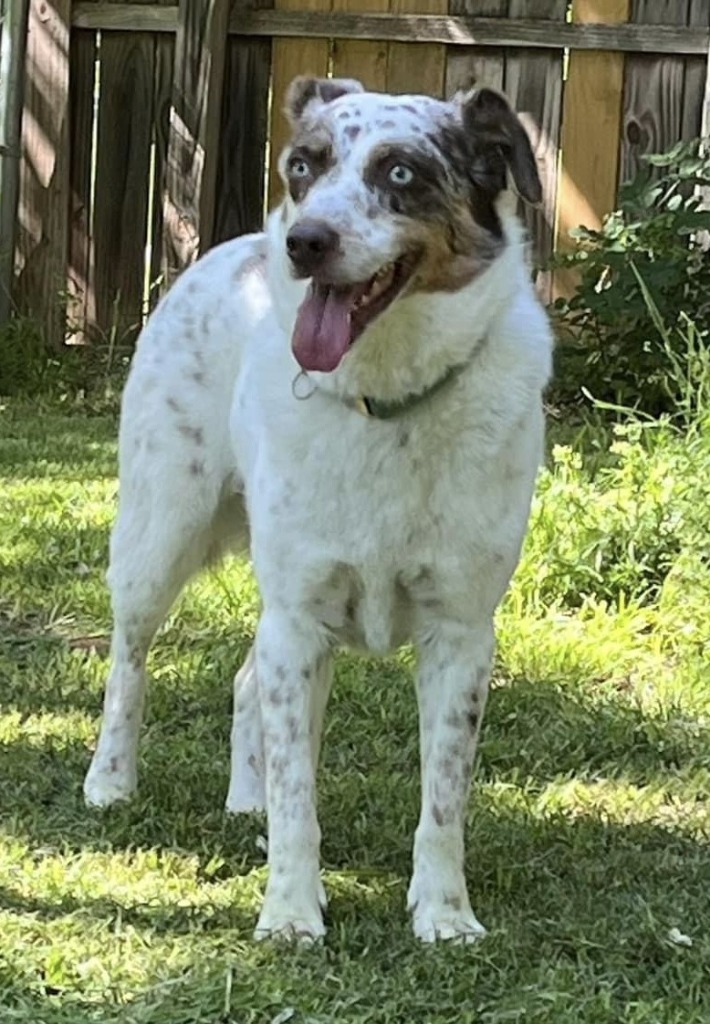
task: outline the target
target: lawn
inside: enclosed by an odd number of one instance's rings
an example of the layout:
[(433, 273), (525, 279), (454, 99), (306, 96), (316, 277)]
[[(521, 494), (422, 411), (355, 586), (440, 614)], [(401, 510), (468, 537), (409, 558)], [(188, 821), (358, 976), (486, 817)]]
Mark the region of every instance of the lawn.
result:
[(251, 935), (265, 878), (261, 820), (228, 819), (221, 811), (227, 788), (231, 679), (253, 635), (259, 602), (247, 565), (231, 563), (193, 584), (156, 642), (142, 752), (140, 795), (132, 805), (105, 812), (85, 810), (80, 789), (97, 731), (110, 621), (103, 575), (115, 493), (115, 412), (72, 403), (14, 400), (0, 403), (0, 1016), (1, 1024), (279, 1024), (393, 1022), (404, 1024), (707, 1024), (710, 1019), (710, 577), (707, 522), (710, 505), (710, 429), (631, 424), (613, 429), (590, 409), (574, 425), (553, 423), (523, 562), (499, 618), (499, 650), (467, 824), (467, 872), (475, 911), (491, 934), (474, 948), (421, 948), (411, 936), (404, 905), (418, 798), (418, 761), (411, 651), (383, 660), (340, 657), (318, 789), (330, 926), (324, 947), (307, 951), (252, 944)]

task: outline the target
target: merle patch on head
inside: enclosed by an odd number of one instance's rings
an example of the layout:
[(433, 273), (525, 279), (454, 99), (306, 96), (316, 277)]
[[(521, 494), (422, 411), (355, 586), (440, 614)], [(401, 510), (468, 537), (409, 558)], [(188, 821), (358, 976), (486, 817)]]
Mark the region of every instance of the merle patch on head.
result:
[(298, 76), (291, 84), (287, 92), (285, 111), (292, 124), (300, 120), (309, 106), (315, 102), (327, 104), (346, 94), (363, 91), (363, 85), (354, 79), (329, 79), (304, 76)]

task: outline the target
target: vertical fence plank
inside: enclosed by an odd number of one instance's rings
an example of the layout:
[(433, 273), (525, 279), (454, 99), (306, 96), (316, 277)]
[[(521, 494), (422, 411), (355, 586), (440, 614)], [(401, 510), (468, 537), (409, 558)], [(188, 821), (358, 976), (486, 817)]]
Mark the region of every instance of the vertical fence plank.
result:
[[(581, 225), (595, 229), (599, 228), (604, 217), (614, 209), (616, 201), (623, 87), (624, 54), (599, 51), (571, 51), (569, 58), (568, 75), (564, 95), (561, 149), (560, 178), (558, 187), (557, 250), (568, 248), (570, 244), (569, 231)], [(631, 0), (574, 0), (572, 11), (575, 23), (593, 22), (616, 23), (628, 20)], [(565, 271), (555, 273), (554, 295), (570, 294), (576, 282), (576, 275)]]
[[(489, 47), (450, 47), (447, 52), (446, 77), (446, 93), (450, 98), (458, 89), (474, 83), (480, 87), (484, 86), (500, 90), (504, 88), (505, 51), (499, 48)], [(449, 12), (453, 15), (468, 15), (480, 17), (498, 17), (505, 18), (508, 13), (508, 0), (451, 0)]]
[[(387, 43), (380, 41), (352, 40), (335, 39), (333, 43), (332, 62), (333, 75), (339, 77), (348, 77), (360, 80), (366, 88), (375, 91), (382, 91), (386, 88), (388, 48)], [(332, 0), (332, 10), (340, 12), (375, 13), (386, 13), (389, 9), (389, 0)]]
[[(289, 138), (289, 129), (283, 110), (285, 92), (294, 76), (307, 74), (322, 77), (326, 76), (329, 68), (330, 44), (327, 39), (297, 39), (280, 38), (272, 40), (272, 102), (270, 124), (269, 167), (269, 205), (273, 206), (281, 200), (283, 188), (277, 169), (279, 157)], [(331, 0), (275, 0), (275, 7), (280, 10), (328, 11), (332, 9)]]
[[(150, 259), (148, 269), (148, 309), (153, 308), (163, 291), (169, 273), (165, 254), (163, 221), (164, 217), (164, 198), (167, 185), (167, 169), (175, 44), (174, 34), (168, 33), (156, 33), (154, 41), (153, 118), (152, 130), (153, 170), (150, 199), (151, 215), (148, 227), (150, 252)], [(158, 0), (163, 5), (173, 6), (174, 0)]]
[[(542, 265), (553, 252), (557, 193), (559, 139), (560, 135), (563, 65), (563, 51), (535, 51), (522, 48), (510, 52), (506, 60), (505, 89), (514, 107), (522, 114), (534, 145), (543, 187), (543, 204), (538, 211), (525, 206), (522, 211), (533, 241), (533, 254), (536, 265)], [(567, 0), (510, 0), (509, 14), (511, 18), (550, 19), (564, 22), (567, 10)], [(545, 301), (551, 297), (552, 282), (550, 273), (539, 273), (537, 279), (538, 292)]]
[(64, 337), (64, 323), (69, 201), (69, 50), (70, 0), (30, 0), (22, 136), (22, 156), (18, 253), (21, 270), (17, 285), (18, 307), (38, 318), (50, 346), (60, 346)]
[(168, 282), (213, 243), (215, 221), (215, 200), (219, 144), (220, 117), (229, 10), (227, 0), (180, 0), (174, 63), (173, 94), (166, 174), (163, 239)]
[[(621, 180), (626, 181), (633, 177), (642, 165), (643, 154), (662, 152), (683, 138), (685, 61), (682, 57), (641, 55), (628, 55), (626, 61), (621, 169)], [(632, 0), (631, 20), (641, 24), (687, 24), (690, 12), (688, 0)]]
[(85, 340), (95, 325), (96, 313), (95, 304), (91, 181), (95, 74), (97, 47), (96, 32), (88, 30), (72, 30), (70, 44), (70, 103), (71, 117), (70, 140), (70, 227), (67, 278), (67, 318), (68, 330), (76, 340)]
[(107, 32), (102, 35), (100, 51), (101, 85), (98, 110), (96, 179), (94, 211), (95, 293), (97, 325), (101, 332), (117, 332), (117, 339), (123, 341), (135, 334), (141, 323), (144, 279), (144, 260), (147, 238), (148, 187), (150, 164), (154, 59), (152, 40), (149, 34), (134, 32)]
[[(706, 56), (693, 56), (684, 58), (684, 90), (681, 120), (681, 137), (687, 140), (700, 136), (703, 119), (703, 107), (708, 67), (708, 62)], [(688, 25), (706, 29), (710, 26), (710, 0), (689, 0)]]
[[(387, 75), (387, 91), (394, 93), (421, 93), (439, 97), (444, 96), (446, 57), (446, 47), (440, 44), (392, 43), (389, 48)], [(391, 0), (390, 8), (393, 13), (412, 14), (435, 14), (444, 15), (448, 13), (448, 0)]]
[[(267, 39), (247, 39), (233, 36), (228, 39), (224, 81), (216, 201), (215, 242), (261, 229), (263, 225), (264, 201), (264, 169), (267, 145), (269, 96), (271, 65), (271, 42)], [(271, 0), (264, 0), (258, 7), (273, 7)], [(238, 6), (244, 6), (243, 0), (239, 0)]]
[(0, 95), (0, 192), (0, 326), (9, 318), (12, 304), (16, 230), (20, 180), (21, 126), (27, 28), (29, 5), (27, 0), (6, 0), (0, 7), (3, 19), (0, 25), (0, 81), (2, 88)]

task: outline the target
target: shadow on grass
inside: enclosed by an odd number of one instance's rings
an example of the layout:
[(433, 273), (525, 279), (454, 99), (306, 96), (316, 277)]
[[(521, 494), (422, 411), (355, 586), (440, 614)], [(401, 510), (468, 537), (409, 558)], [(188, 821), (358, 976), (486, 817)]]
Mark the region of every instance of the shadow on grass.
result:
[[(149, 708), (142, 735), (139, 792), (136, 802), (99, 815), (83, 808), (80, 787), (89, 762), (91, 738), (79, 740), (59, 728), (44, 736), (39, 731), (42, 713), (100, 712), (97, 688), (84, 690), (76, 677), (68, 693), (60, 677), (26, 687), (18, 674), (2, 705), (21, 714), (17, 735), (0, 746), (0, 795), (4, 815), (31, 843), (65, 844), (76, 850), (98, 843), (112, 847), (163, 845), (198, 852), (234, 844), (239, 863), (251, 854), (239, 840), (241, 822), (221, 815), (228, 782), (232, 673), (246, 652), (249, 638), (240, 635), (230, 638), (227, 662), (211, 660), (216, 644), (203, 637), (189, 645), (190, 679), (181, 678), (186, 666), (171, 662), (149, 686)], [(489, 786), (510, 786), (533, 798), (549, 783), (615, 781), (621, 786), (660, 786), (682, 768), (707, 763), (710, 738), (707, 728), (684, 720), (652, 718), (633, 705), (597, 701), (580, 686), (565, 688), (553, 681), (519, 679), (495, 690), (488, 707), (470, 815), (476, 833)], [(319, 784), (320, 812), (324, 833), (324, 856), (329, 864), (398, 870), (410, 849), (419, 801), (419, 759), (415, 701), (407, 672), (396, 665), (343, 658), (330, 707)], [(24, 736), (21, 720), (34, 714), (33, 736)], [(490, 807), (491, 831), (495, 833), (496, 808)]]

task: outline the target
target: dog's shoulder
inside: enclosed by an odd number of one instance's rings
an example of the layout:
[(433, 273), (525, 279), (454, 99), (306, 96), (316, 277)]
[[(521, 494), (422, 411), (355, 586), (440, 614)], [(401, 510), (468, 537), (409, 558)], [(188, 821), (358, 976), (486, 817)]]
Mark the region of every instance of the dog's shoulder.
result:
[(162, 334), (170, 335), (171, 347), (183, 337), (188, 337), (197, 330), (203, 335), (211, 334), (216, 322), (232, 319), (235, 312), (239, 314), (239, 320), (248, 320), (253, 305), (257, 314), (263, 299), (259, 292), (266, 292), (266, 239), (262, 233), (242, 236), (217, 245), (182, 272), (158, 304), (143, 332), (141, 340), (146, 342)]

